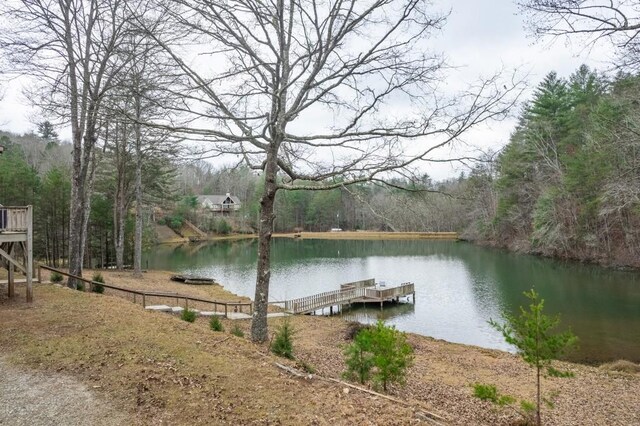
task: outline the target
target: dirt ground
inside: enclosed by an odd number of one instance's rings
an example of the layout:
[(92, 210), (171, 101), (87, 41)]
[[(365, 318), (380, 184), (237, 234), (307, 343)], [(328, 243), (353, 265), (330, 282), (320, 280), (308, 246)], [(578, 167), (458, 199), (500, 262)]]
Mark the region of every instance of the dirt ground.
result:
[[(408, 338), (415, 350), (415, 364), (410, 368), (406, 386), (390, 388), (389, 395), (405, 403), (401, 404), (317, 377), (340, 379), (344, 366), (342, 353), (349, 325), (338, 316), (332, 318), (303, 316), (291, 318), (296, 331), (294, 343), (296, 357), (314, 369), (318, 376), (297, 378), (275, 366), (276, 361), (296, 368), (296, 362), (285, 361), (270, 354), (266, 345), (257, 345), (227, 332), (237, 323), (248, 336), (250, 321), (223, 321), (225, 332), (211, 332), (206, 319), (200, 318), (191, 325), (170, 314), (146, 312), (141, 306), (112, 292), (102, 295), (81, 292), (40, 283), (35, 289), (35, 303), (25, 304), (21, 285), (17, 299), (6, 300), (6, 289), (0, 286), (0, 358), (0, 375), (7, 369), (31, 372), (44, 378), (67, 377), (86, 387), (96, 401), (102, 401), (133, 424), (385, 424), (430, 424), (426, 412), (442, 416), (445, 424), (466, 425), (514, 424), (520, 417), (508, 408), (499, 409), (472, 397), (472, 383), (493, 383), (504, 393), (530, 400), (534, 398), (533, 371), (516, 356), (503, 352), (450, 343), (412, 334)], [(557, 394), (555, 408), (543, 410), (543, 422), (549, 425), (640, 425), (640, 374), (619, 372), (575, 364), (558, 363), (576, 374), (573, 379), (548, 378), (542, 383), (547, 394)], [(107, 282), (123, 286), (186, 293), (219, 300), (241, 300), (218, 286), (188, 286), (171, 282), (167, 272), (147, 272), (142, 279), (133, 278), (129, 272), (103, 272)], [(271, 319), (272, 332), (282, 319)], [(107, 424), (96, 412), (96, 424)]]

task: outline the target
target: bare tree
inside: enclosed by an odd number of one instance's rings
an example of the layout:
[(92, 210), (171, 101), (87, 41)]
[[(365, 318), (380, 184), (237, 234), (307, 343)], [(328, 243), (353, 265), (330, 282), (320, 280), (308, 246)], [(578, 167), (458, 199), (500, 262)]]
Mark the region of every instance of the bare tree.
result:
[(432, 159), (437, 149), (449, 144), (474, 125), (503, 115), (511, 105), (518, 88), (514, 85), (505, 86), (495, 78), (485, 80), (456, 97), (444, 98), (439, 90), (446, 68), (441, 57), (426, 51), (430, 36), (444, 25), (445, 17), (430, 12), (430, 2), (419, 0), (232, 0), (217, 2), (202, 0), (158, 0), (162, 25), (176, 30), (171, 36), (158, 36), (157, 27), (148, 28), (149, 34), (172, 58), (188, 79), (188, 86), (180, 89), (184, 96), (181, 111), (193, 117), (190, 125), (174, 129), (213, 142), (210, 155), (231, 154), (239, 156), (248, 166), (262, 171), (265, 184), (260, 203), (259, 247), (252, 340), (262, 342), (268, 338), (266, 317), (270, 277), (270, 243), (274, 222), (274, 200), (278, 190), (327, 189), (370, 180), (383, 181), (396, 171), (409, 169)]
[[(3, 22), (0, 32), (0, 48), (8, 60), (11, 73), (32, 76), (34, 89), (29, 91), (32, 101), (60, 122), (70, 125), (72, 132), (73, 156), (72, 188), (70, 222), (69, 269), (72, 274), (81, 275), (89, 212), (92, 169), (92, 160), (95, 147), (99, 138), (102, 104), (112, 86), (113, 80), (130, 56), (118, 55), (118, 51), (126, 44), (132, 2), (127, 2), (129, 7), (124, 7), (125, 0), (11, 0), (0, 5)], [(70, 280), (71, 287), (76, 284)]]
[(636, 0), (528, 0), (517, 2), (523, 11), (529, 14), (529, 25), (535, 36), (569, 37), (567, 36), (580, 37), (585, 46), (590, 46), (600, 40), (605, 40), (611, 43), (621, 51), (619, 57), (621, 66), (636, 68), (640, 65), (640, 6)]

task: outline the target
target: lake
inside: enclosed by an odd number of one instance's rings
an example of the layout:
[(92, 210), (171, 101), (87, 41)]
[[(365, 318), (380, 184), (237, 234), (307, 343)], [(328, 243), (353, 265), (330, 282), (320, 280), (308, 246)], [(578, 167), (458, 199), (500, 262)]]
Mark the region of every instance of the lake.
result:
[[(399, 329), (453, 342), (505, 350), (511, 350), (500, 334), (487, 324), (488, 319), (498, 319), (504, 310), (515, 312), (519, 306), (528, 304), (522, 293), (534, 286), (545, 300), (545, 312), (552, 314), (561, 313), (562, 324), (570, 327), (580, 339), (579, 348), (566, 357), (574, 361), (596, 363), (619, 359), (640, 362), (640, 273), (614, 270), (591, 265), (558, 261), (475, 246), (465, 242), (420, 240), (412, 241), (379, 241), (307, 240), (283, 238), (273, 240), (270, 301), (279, 301), (338, 289), (341, 283), (370, 278), (385, 282), (388, 287), (406, 281), (415, 282), (416, 302), (389, 306), (384, 309), (357, 307), (344, 313), (345, 317), (363, 322), (373, 322), (381, 318)], [(257, 240), (240, 240), (166, 246), (157, 246), (145, 254), (144, 264), (149, 268), (201, 275), (214, 278), (232, 292), (253, 298), (255, 285), (257, 250)]]

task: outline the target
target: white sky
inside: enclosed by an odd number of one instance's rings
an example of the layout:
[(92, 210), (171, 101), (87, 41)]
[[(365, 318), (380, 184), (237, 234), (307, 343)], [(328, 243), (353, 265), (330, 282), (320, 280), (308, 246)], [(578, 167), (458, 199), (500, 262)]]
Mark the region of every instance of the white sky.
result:
[[(524, 26), (524, 17), (519, 14), (513, 0), (447, 0), (437, 2), (435, 7), (443, 11), (452, 10), (448, 21), (441, 35), (434, 39), (434, 50), (443, 52), (451, 65), (460, 67), (454, 72), (454, 77), (462, 82), (470, 82), (482, 75), (489, 75), (498, 70), (518, 68), (528, 73), (530, 87), (534, 88), (547, 73), (554, 70), (566, 78), (582, 63), (601, 69), (605, 68), (611, 52), (603, 45), (590, 50), (558, 40), (553, 45), (548, 42), (536, 42), (527, 36)], [(21, 94), (22, 82), (18, 80), (4, 84), (5, 97), (0, 103), (0, 129), (23, 133), (35, 130), (39, 115), (27, 103)], [(513, 119), (476, 130), (464, 139), (467, 144), (484, 149), (498, 150), (506, 144), (515, 123)], [(458, 165), (437, 164), (424, 171), (437, 180), (458, 175), (465, 168)], [(60, 129), (61, 139), (70, 139), (69, 130)]]

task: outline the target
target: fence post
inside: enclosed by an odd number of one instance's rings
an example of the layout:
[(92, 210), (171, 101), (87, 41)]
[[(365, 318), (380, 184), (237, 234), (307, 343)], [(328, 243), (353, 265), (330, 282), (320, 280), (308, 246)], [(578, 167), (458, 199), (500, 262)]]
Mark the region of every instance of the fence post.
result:
[(146, 308), (146, 296), (143, 292), (142, 297), (142, 303), (144, 308)]
[(228, 306), (225, 302), (224, 307), (225, 305), (225, 317), (228, 318)]

